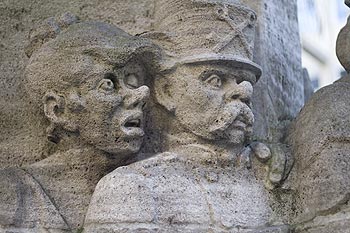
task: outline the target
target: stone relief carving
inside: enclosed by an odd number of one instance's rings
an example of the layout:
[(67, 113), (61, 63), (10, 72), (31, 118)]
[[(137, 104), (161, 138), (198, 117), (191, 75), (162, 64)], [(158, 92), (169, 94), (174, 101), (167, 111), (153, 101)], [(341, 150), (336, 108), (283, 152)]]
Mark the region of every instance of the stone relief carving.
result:
[(144, 85), (149, 76), (148, 69), (159, 54), (159, 49), (147, 40), (131, 36), (117, 27), (102, 22), (80, 22), (72, 15), (68, 13), (59, 18), (50, 18), (32, 32), (31, 41), (26, 51), (30, 59), (26, 69), (26, 86), (31, 102), (48, 122), (46, 132), (49, 140), (57, 144), (55, 152), (50, 156), (36, 163), (17, 169), (10, 168), (1, 171), (0, 226), (10, 232), (64, 232), (81, 227), (93, 191), (100, 178), (121, 164), (140, 149), (144, 133), (143, 128), (143, 107), (149, 96), (149, 88)]
[[(114, 26), (100, 22), (81, 22), (71, 14), (49, 19), (32, 31), (26, 53), (30, 58), (26, 71), (26, 88), (30, 98), (28, 100), (46, 123), (42, 130), (54, 145), (51, 155), (35, 163), (19, 168), (0, 169), (0, 232), (225, 232), (291, 232), (292, 227), (295, 232), (345, 232), (349, 229), (348, 154), (349, 154), (348, 113), (349, 82), (347, 77), (319, 91), (313, 96), (295, 121), (288, 139), (291, 149), (281, 143), (268, 144), (252, 141), (254, 117), (251, 101), (254, 86), (261, 75), (261, 68), (253, 60), (256, 13), (238, 1), (190, 0), (167, 1), (159, 0), (155, 2), (155, 12), (152, 30), (135, 37)], [(348, 50), (349, 24), (339, 34), (337, 53), (342, 65), (349, 71)], [(162, 153), (147, 155), (135, 154), (140, 150), (145, 132), (144, 126), (159, 139), (148, 143)], [(144, 105), (147, 101), (149, 116), (144, 119)], [(293, 194), (291, 200), (285, 201), (287, 191)]]
[[(261, 68), (252, 61), (256, 15), (252, 10), (239, 4), (224, 4), (207, 1), (158, 1), (159, 15), (155, 15), (155, 31), (146, 33), (142, 36), (152, 39), (165, 50), (161, 69), (155, 77), (151, 85), (151, 92), (155, 103), (156, 122), (161, 134), (161, 143), (163, 152), (151, 158), (118, 168), (103, 178), (95, 189), (84, 224), (85, 232), (205, 232), (209, 231), (222, 232), (287, 231), (285, 226), (275, 226), (271, 219), (272, 211), (270, 207), (267, 192), (262, 181), (257, 180), (250, 167), (252, 152), (256, 153), (261, 161), (267, 161), (272, 156), (269, 148), (261, 143), (255, 143), (250, 147), (252, 127), (254, 120), (250, 102), (254, 85), (261, 74)], [(171, 12), (176, 10), (181, 18), (172, 18)]]
[[(291, 177), (294, 186), (298, 193), (297, 206), (296, 204), (297, 216), (295, 222), (296, 228), (295, 232), (318, 232), (322, 233), (335, 232), (349, 232), (350, 227), (349, 214), (349, 173), (350, 169), (349, 165), (350, 145), (349, 143), (350, 135), (349, 127), (350, 123), (349, 112), (350, 84), (349, 75), (347, 74), (336, 82), (317, 91), (310, 99), (310, 100), (304, 107), (294, 123), (289, 136), (289, 143), (291, 143), (296, 163), (294, 167), (294, 177)], [(349, 62), (349, 42), (350, 36), (349, 31), (350, 25), (348, 20), (347, 25), (340, 31), (337, 41), (337, 55), (340, 62), (348, 73), (350, 69)], [(349, 1), (345, 1), (348, 6)]]

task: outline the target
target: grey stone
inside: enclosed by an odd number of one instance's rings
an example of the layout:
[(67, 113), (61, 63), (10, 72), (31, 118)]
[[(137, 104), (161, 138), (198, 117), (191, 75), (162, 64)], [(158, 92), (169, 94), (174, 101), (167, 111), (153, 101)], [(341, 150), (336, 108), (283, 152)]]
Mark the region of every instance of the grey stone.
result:
[[(2, 1), (0, 5), (1, 22), (0, 29), (1, 35), (0, 58), (1, 62), (0, 67), (0, 109), (4, 109), (0, 113), (0, 167), (6, 167), (28, 165), (50, 155), (55, 148), (52, 144), (47, 143), (46, 135), (37, 124), (43, 124), (39, 119), (35, 108), (27, 101), (27, 95), (23, 90), (26, 85), (24, 71), (28, 60), (25, 55), (25, 48), (30, 30), (45, 19), (69, 11), (75, 14), (84, 21), (89, 20), (98, 20), (111, 23), (134, 35), (143, 33), (152, 30), (155, 12), (155, 0), (106, 0), (102, 2), (97, 0), (81, 1), (56, 0), (48, 1), (26, 0)], [(261, 65), (264, 72), (256, 86), (252, 101), (255, 118), (254, 131), (254, 137), (257, 140), (277, 142), (284, 135), (286, 125), (298, 112), (304, 102), (302, 94), (304, 89), (302, 83), (300, 49), (296, 4), (296, 0), (289, 1), (271, 0), (245, 0), (241, 2), (255, 10), (258, 16), (256, 38), (253, 61)], [(151, 139), (146, 141), (143, 151), (153, 154), (162, 151), (153, 145), (150, 141), (159, 140), (156, 136), (146, 134)]]
[(263, 162), (267, 162), (271, 157), (272, 156), (271, 153), (270, 149), (264, 144), (259, 142), (255, 142), (257, 143), (253, 143), (250, 145), (255, 154), (255, 156)]
[(309, 76), (308, 71), (305, 67), (303, 70), (304, 86), (304, 99), (305, 103), (308, 101), (313, 94), (314, 93), (314, 89), (313, 89), (311, 81)]
[(76, 230), (82, 226), (84, 218), (92, 193), (99, 179), (131, 157), (140, 149), (144, 134), (143, 127), (143, 107), (149, 95), (149, 88), (144, 85), (148, 74), (146, 69), (159, 54), (159, 49), (147, 40), (131, 36), (117, 27), (96, 21), (78, 22), (75, 17), (65, 13), (61, 18), (50, 18), (34, 29), (26, 52), (30, 57), (26, 70), (26, 87), (30, 98), (28, 99), (36, 109), (44, 124), (39, 126), (47, 135), (48, 140), (55, 144), (55, 151), (48, 157), (17, 170), (11, 168), (0, 172), (6, 178), (13, 170), (14, 176), (6, 179), (0, 190), (6, 194), (0, 204), (4, 208), (0, 212), (1, 216), (5, 216), (1, 225), (8, 231), (35, 231)]
[(311, 220), (318, 216), (330, 215), (339, 211), (349, 198), (349, 158), (350, 150), (349, 138), (350, 134), (348, 126), (350, 124), (348, 115), (350, 111), (348, 104), (350, 85), (349, 78), (346, 77), (336, 83), (322, 89), (315, 93), (303, 109), (297, 119), (293, 128), (291, 135), (296, 164), (295, 165), (296, 173), (295, 184), (299, 193), (299, 200), (301, 207), (299, 207), (299, 217), (298, 221), (306, 222)]
[[(294, 207), (296, 209), (297, 217), (294, 221), (296, 226), (296, 232), (349, 232), (349, 211), (348, 204), (350, 196), (349, 181), (350, 129), (349, 131), (350, 120), (349, 116), (350, 110), (349, 102), (350, 94), (350, 77), (346, 75), (333, 84), (323, 88), (316, 92), (302, 110), (294, 123), (289, 136), (289, 142), (292, 146), (292, 150), (295, 157), (294, 177), (291, 178), (298, 193), (298, 198)], [(349, 30), (349, 21), (339, 34), (337, 42), (337, 55), (344, 68), (348, 70), (348, 56), (345, 52), (349, 52), (348, 42), (350, 37)]]
[[(152, 107), (153, 127), (148, 128), (160, 136), (161, 141), (154, 141), (163, 152), (151, 158), (118, 168), (106, 176), (98, 183), (91, 201), (84, 225), (85, 232), (245, 232), (288, 232), (288, 226), (280, 226), (275, 221), (269, 201), (269, 195), (262, 180), (250, 168), (252, 150), (248, 145), (251, 141), (254, 118), (251, 105), (253, 86), (262, 73), (260, 67), (253, 62), (254, 30), (256, 15), (252, 10), (236, 2), (232, 4), (213, 1), (157, 1), (160, 11), (156, 14), (155, 31), (142, 35), (151, 39), (163, 48), (164, 54), (160, 71), (154, 78), (151, 89), (154, 104)], [(180, 12), (181, 20), (173, 17), (172, 11)], [(205, 34), (215, 26), (215, 33)]]
[(10, 228), (10, 231), (17, 232), (19, 228), (26, 229), (35, 228), (38, 220), (41, 222), (41, 227), (53, 229), (57, 231), (62, 230), (62, 232), (69, 230), (69, 228), (66, 222), (59, 212), (50, 198), (41, 187), (41, 185), (28, 173), (23, 170), (16, 168), (8, 168), (0, 171), (1, 182), (0, 197), (0, 229), (5, 231), (5, 228)]
[[(263, 228), (268, 221), (271, 213), (263, 184), (259, 183), (251, 172), (244, 167), (226, 166), (220, 166), (217, 156), (210, 151), (205, 151), (205, 148), (193, 147), (191, 152), (192, 160), (188, 158), (189, 148), (182, 153), (164, 153), (150, 159), (117, 169), (103, 178), (99, 183), (93, 196), (84, 226), (85, 232), (99, 232), (104, 229), (108, 232), (138, 232), (143, 230), (147, 232), (241, 232), (257, 232), (253, 229)], [(215, 179), (211, 179), (215, 173)]]
[[(0, 112), (0, 167), (11, 167), (1, 173), (4, 178), (2, 208), (0, 231), (21, 232), (60, 232), (81, 229), (82, 223), (92, 193), (99, 179), (118, 166), (158, 154), (156, 157), (121, 168), (102, 179), (96, 191), (85, 223), (86, 229), (92, 232), (131, 231), (187, 231), (204, 230), (238, 232), (289, 232), (289, 226), (285, 224), (271, 207), (276, 203), (272, 194), (263, 187), (270, 171), (276, 171), (282, 176), (275, 182), (277, 187), (283, 179), (286, 155), (279, 150), (269, 147), (278, 143), (284, 135), (286, 127), (305, 101), (299, 51), (300, 47), (296, 14), (296, 1), (263, 0), (259, 1), (244, 0), (242, 5), (236, 0), (208, 1), (121, 0), (117, 1), (26, 1), (20, 0), (0, 2), (1, 36), (0, 108), (6, 110)], [(73, 69), (77, 72), (103, 69), (107, 62), (107, 67), (118, 65), (115, 71), (118, 75), (127, 70), (138, 71), (147, 77), (145, 82), (151, 89), (151, 99), (146, 110), (145, 143), (140, 154), (134, 155), (140, 149), (142, 130), (138, 129), (139, 138), (131, 141), (118, 140), (114, 144), (118, 132), (108, 127), (107, 110), (93, 104), (94, 108), (85, 109), (87, 102), (83, 97), (86, 90), (76, 93), (53, 77), (52, 73), (62, 76)], [(196, 79), (202, 71), (215, 69), (244, 80), (223, 82), (218, 74), (203, 78), (206, 88)], [(143, 86), (125, 97), (123, 104), (127, 106), (134, 101), (142, 103), (147, 99), (148, 88)], [(215, 96), (208, 88), (222, 85), (233, 90), (230, 96), (236, 100), (229, 104), (220, 102), (221, 94)], [(81, 17), (83, 24), (71, 14), (51, 18), (31, 33), (29, 46), (24, 46), (29, 29), (46, 18), (69, 10)], [(136, 39), (110, 25), (95, 22), (83, 23), (90, 19), (112, 23), (129, 32), (149, 39)], [(249, 144), (252, 138), (268, 145), (256, 151)], [(117, 225), (128, 218), (135, 219), (140, 218), (144, 223)], [(47, 80), (39, 80), (27, 78), (40, 71)], [(26, 209), (43, 209), (40, 215), (22, 213)], [(16, 206), (17, 200), (33, 200), (33, 205)], [(163, 48), (165, 56), (161, 58), (158, 49), (147, 40), (152, 40)], [(83, 46), (86, 53), (94, 59), (80, 57)], [(132, 64), (124, 65), (133, 51)], [(186, 196), (179, 206), (176, 196)], [(141, 46), (141, 51), (133, 49), (133, 42)], [(108, 81), (100, 85), (107, 88), (112, 84)], [(155, 215), (161, 219), (148, 224)], [(55, 68), (55, 72), (45, 69), (45, 65)], [(195, 19), (196, 13), (201, 16), (202, 23)], [(120, 36), (124, 39), (120, 43), (113, 41)], [(135, 85), (135, 78), (130, 78), (130, 86)], [(158, 173), (159, 169), (164, 171), (165, 179)], [(136, 194), (125, 197), (123, 191)], [(67, 91), (63, 102), (61, 90)], [(18, 189), (33, 191), (22, 194)], [(232, 20), (227, 16), (233, 13), (236, 17)], [(165, 198), (157, 201), (156, 194)], [(111, 211), (101, 214), (98, 209)], [(124, 179), (115, 180), (113, 174)], [(208, 101), (202, 101), (208, 92)], [(152, 208), (160, 212), (149, 213)], [(28, 62), (25, 54), (32, 56)], [(192, 205), (204, 210), (199, 212)], [(17, 174), (10, 178), (6, 174)], [(185, 189), (187, 182), (191, 190)], [(108, 203), (109, 198), (117, 202)], [(63, 54), (55, 53), (56, 48)], [(156, 60), (162, 64), (152, 64)], [(257, 32), (253, 29), (256, 22)], [(191, 166), (199, 167), (195, 171)], [(118, 204), (120, 208), (112, 209)]]

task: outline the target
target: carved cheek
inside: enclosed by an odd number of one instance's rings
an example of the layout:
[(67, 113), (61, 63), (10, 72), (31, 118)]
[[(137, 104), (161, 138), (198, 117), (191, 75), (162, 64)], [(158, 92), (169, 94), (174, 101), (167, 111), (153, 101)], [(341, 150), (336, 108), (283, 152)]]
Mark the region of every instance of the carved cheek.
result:
[(123, 99), (122, 101), (122, 96), (117, 94), (108, 94), (96, 92), (92, 92), (87, 99), (87, 105), (89, 105), (90, 111), (95, 112), (106, 112), (114, 111), (121, 106)]
[(218, 109), (222, 106), (225, 101), (224, 100), (224, 93), (220, 90), (211, 90), (207, 92), (207, 97), (208, 105), (212, 106), (213, 108)]

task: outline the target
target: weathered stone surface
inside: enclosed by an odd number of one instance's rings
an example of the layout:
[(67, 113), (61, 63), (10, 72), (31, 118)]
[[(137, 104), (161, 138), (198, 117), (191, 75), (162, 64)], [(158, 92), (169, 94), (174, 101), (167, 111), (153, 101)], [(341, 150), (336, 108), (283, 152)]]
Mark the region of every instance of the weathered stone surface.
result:
[[(350, 119), (349, 117), (350, 109), (348, 102), (350, 95), (350, 77), (347, 75), (333, 84), (323, 88), (315, 93), (307, 103), (294, 123), (289, 138), (295, 158), (295, 168), (294, 177), (291, 178), (298, 193), (297, 203), (296, 207), (298, 215), (295, 220), (296, 232), (348, 232), (349, 228), (349, 211), (348, 204), (350, 196), (349, 184), (350, 138), (350, 129), (349, 131)], [(339, 33), (337, 44), (337, 54), (340, 61), (346, 70), (349, 70), (348, 57), (349, 48), (348, 43), (350, 37), (349, 30), (349, 23)]]
[(263, 74), (260, 80), (256, 85), (252, 101), (253, 102), (255, 119), (254, 130), (254, 135), (258, 140), (262, 140), (274, 143), (280, 142), (283, 138), (285, 133), (285, 129), (296, 115), (304, 104), (304, 88), (301, 63), (301, 48), (299, 34), (297, 14), (297, 1), (277, 0), (266, 0), (258, 1), (246, 0), (241, 2), (243, 2), (255, 10), (258, 16), (258, 23), (254, 55), (254, 59), (262, 68)]
[(143, 128), (143, 107), (149, 95), (149, 88), (143, 85), (147, 78), (146, 66), (150, 65), (159, 54), (159, 48), (146, 40), (131, 36), (117, 27), (96, 21), (78, 22), (76, 18), (68, 13), (58, 18), (50, 18), (33, 30), (26, 52), (30, 59), (26, 69), (26, 88), (32, 108), (36, 110), (39, 122), (36, 126), (46, 133), (48, 140), (55, 144), (55, 150), (50, 156), (32, 164), (23, 166), (19, 169), (9, 168), (0, 172), (6, 178), (9, 172), (15, 173), (13, 177), (5, 179), (5, 183), (0, 190), (6, 194), (0, 205), (4, 208), (0, 212), (2, 216), (7, 216), (1, 224), (3, 228), (14, 231), (21, 230), (26, 231), (76, 230), (82, 226), (86, 211), (96, 184), (103, 176), (121, 164), (140, 149), (144, 133)]
[(340, 211), (337, 213), (333, 213), (323, 216), (319, 216), (314, 219), (311, 221), (300, 225), (296, 227), (295, 232), (306, 233), (327, 233), (331, 232), (342, 233), (348, 233), (350, 230), (349, 214), (348, 209), (345, 211)]
[[(238, 1), (165, 1), (161, 0), (121, 1), (20, 1), (14, 2), (0, 2), (0, 10), (2, 19), (0, 52), (1, 56), (0, 89), (0, 107), (7, 110), (0, 113), (0, 167), (12, 167), (1, 172), (4, 184), (2, 189), (4, 206), (0, 231), (27, 232), (62, 232), (80, 229), (92, 193), (98, 180), (140, 149), (143, 132), (140, 123), (143, 114), (140, 110), (149, 93), (148, 88), (138, 82), (135, 71), (152, 90), (146, 125), (146, 142), (140, 155), (135, 160), (166, 151), (149, 160), (142, 161), (116, 170), (100, 182), (85, 222), (86, 230), (91, 232), (132, 231), (186, 231), (205, 230), (236, 232), (289, 232), (289, 228), (272, 207), (276, 202), (273, 195), (264, 188), (264, 180), (278, 186), (283, 179), (286, 156), (277, 144), (284, 133), (284, 128), (301, 107), (304, 91), (300, 63), (296, 13), (296, 1), (263, 0), (259, 1), (244, 0), (241, 6)], [(90, 19), (113, 23), (130, 33), (151, 39), (162, 47), (165, 55), (162, 59), (147, 39), (137, 39), (110, 25), (95, 22), (75, 24), (76, 19), (67, 15), (50, 19), (45, 26), (33, 31), (30, 38), (25, 38), (30, 29), (45, 18), (68, 11), (75, 12), (83, 21)], [(84, 81), (99, 80), (101, 89), (107, 92), (115, 87), (115, 77), (122, 79), (121, 96), (106, 97), (97, 90), (83, 85)], [(272, 146), (270, 151), (260, 143), (260, 150), (249, 145), (252, 138), (260, 139)], [(130, 127), (138, 129), (127, 131), (137, 137), (127, 141), (123, 134), (128, 134), (121, 125), (130, 120)], [(31, 204), (15, 205), (16, 200), (30, 200)], [(39, 209), (40, 215), (23, 213), (27, 210)], [(160, 66), (150, 67), (155, 58), (161, 62)], [(32, 41), (25, 50), (24, 44), (26, 40)], [(114, 114), (119, 107), (123, 109), (122, 113)], [(258, 64), (262, 65), (265, 74), (261, 77), (261, 68)], [(143, 49), (134, 49), (134, 42)], [(259, 89), (253, 94), (253, 85)], [(29, 61), (24, 56), (33, 55)], [(259, 16), (247, 7), (255, 9)], [(253, 31), (256, 23), (258, 32)], [(135, 219), (140, 222), (130, 224)]]
[[(149, 232), (258, 232), (264, 229), (269, 221), (271, 213), (265, 189), (262, 183), (256, 180), (253, 173), (244, 166), (240, 167), (229, 165), (230, 161), (220, 161), (216, 154), (206, 148), (193, 146), (182, 152), (160, 154), (150, 159), (132, 164), (126, 167), (121, 167), (104, 177), (99, 183), (91, 203), (84, 227), (87, 232), (101, 232), (101, 228), (108, 232), (138, 232), (142, 230)], [(223, 166), (223, 162), (228, 164)]]
[[(345, 77), (335, 83), (320, 90), (313, 95), (301, 112), (296, 121), (290, 136), (292, 141), (296, 164), (295, 165), (296, 172), (295, 185), (299, 193), (299, 217), (296, 221), (305, 222), (312, 221), (314, 218), (324, 216), (330, 216), (340, 211), (349, 200), (349, 164), (350, 146), (349, 142), (350, 134), (349, 128), (350, 120), (349, 116), (350, 108), (348, 102), (350, 95), (350, 81), (349, 77)], [(322, 227), (316, 224), (313, 226), (316, 228), (306, 232), (316, 232), (318, 228), (331, 229), (332, 222)], [(339, 228), (339, 232), (343, 232), (344, 228)], [(329, 219), (324, 217), (324, 221)], [(327, 232), (326, 229), (321, 232)]]
[(28, 173), (23, 170), (15, 168), (8, 168), (0, 171), (0, 182), (1, 186), (0, 193), (0, 230), (5, 230), (5, 228), (11, 232), (17, 232), (20, 228), (25, 229), (35, 228), (39, 219), (41, 223), (41, 227), (48, 228), (64, 232), (65, 230), (69, 230), (69, 227), (64, 219), (58, 211), (57, 208), (50, 197), (46, 193), (38, 182)]
[(143, 1), (138, 0), (136, 1), (125, 0), (113, 1), (60, 1), (29, 1), (25, 0), (16, 2), (8, 1), (0, 1), (0, 19), (1, 23), (0, 28), (1, 39), (0, 46), (0, 90), (0, 133), (0, 167), (7, 167), (28, 165), (41, 160), (52, 154), (55, 148), (52, 144), (48, 143), (46, 133), (41, 126), (44, 122), (37, 116), (37, 108), (27, 101), (28, 97), (25, 91), (26, 83), (24, 72), (28, 59), (25, 53), (25, 48), (28, 43), (28, 36), (31, 30), (47, 18), (61, 15), (65, 12), (70, 12), (78, 16), (82, 21), (93, 20), (98, 20), (116, 25), (132, 34), (136, 34), (148, 30), (151, 24), (152, 6), (152, 1), (147, 0)]
[[(29, 164), (49, 156), (55, 148), (46, 142), (46, 133), (36, 127), (39, 122), (37, 116), (31, 111), (32, 107), (26, 100), (27, 96), (23, 90), (25, 86), (24, 73), (25, 66), (28, 61), (24, 53), (30, 29), (45, 19), (68, 11), (73, 13), (83, 20), (98, 20), (116, 25), (133, 35), (151, 30), (154, 19), (155, 4), (154, 0), (138, 0), (99, 1), (95, 0), (83, 1), (42, 1), (20, 0), (15, 2), (11, 1), (4, 1), (0, 2), (1, 20), (0, 31), (1, 35), (0, 58), (1, 62), (0, 83), (0, 107), (5, 110), (0, 111), (0, 167), (19, 166)], [(277, 141), (283, 133), (286, 121), (296, 115), (303, 103), (303, 93), (300, 55), (298, 51), (300, 47), (297, 20), (296, 1), (264, 0), (258, 1), (246, 0), (242, 2), (253, 9), (258, 14), (256, 42), (254, 53), (254, 61), (263, 67), (263, 75), (258, 83), (252, 100), (255, 117), (254, 134), (258, 140)], [(161, 151), (150, 146), (143, 150), (152, 153)]]
[(304, 99), (305, 103), (308, 101), (313, 94), (314, 92), (310, 78), (308, 72), (306, 68), (304, 68), (303, 71), (304, 87)]
[[(85, 232), (207, 232), (288, 232), (289, 228), (279, 221), (272, 211), (268, 192), (264, 187), (263, 177), (257, 175), (252, 167), (253, 154), (262, 155), (267, 161), (270, 157), (269, 149), (261, 144), (256, 144), (253, 151), (250, 147), (254, 117), (251, 107), (253, 87), (261, 74), (260, 67), (252, 61), (253, 55), (256, 15), (252, 10), (237, 3), (224, 3), (213, 1), (158, 1), (156, 5), (160, 12), (156, 12), (155, 31), (143, 35), (161, 46), (164, 51), (161, 70), (154, 78), (151, 89), (154, 104), (151, 106), (149, 128), (152, 135), (160, 136), (161, 140), (151, 141), (162, 151), (167, 151), (149, 159), (134, 163), (126, 167), (120, 167), (102, 179), (97, 186), (88, 211), (84, 226)], [(173, 10), (181, 15), (180, 19), (172, 14)]]

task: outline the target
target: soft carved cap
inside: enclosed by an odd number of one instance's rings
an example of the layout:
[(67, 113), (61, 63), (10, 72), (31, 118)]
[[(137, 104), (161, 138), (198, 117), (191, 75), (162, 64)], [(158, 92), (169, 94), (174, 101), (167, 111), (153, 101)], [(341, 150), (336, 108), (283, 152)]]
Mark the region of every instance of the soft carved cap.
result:
[[(73, 74), (76, 66), (78, 57), (87, 56), (100, 60), (115, 67), (122, 67), (131, 59), (136, 58), (146, 66), (148, 71), (155, 70), (160, 56), (160, 49), (148, 40), (144, 38), (132, 36), (115, 26), (107, 23), (93, 21), (83, 22), (74, 22), (70, 20), (71, 24), (66, 23), (64, 27), (56, 28), (56, 32), (51, 28), (56, 25), (60, 25), (59, 21), (55, 24), (53, 23), (54, 19), (51, 18), (44, 26), (39, 26), (40, 30), (36, 33), (35, 39), (28, 48), (27, 54), (31, 56), (26, 71), (27, 84), (26, 86), (28, 94), (33, 98), (35, 103), (40, 103), (42, 98), (47, 90), (63, 90), (80, 82)], [(43, 33), (46, 29), (48, 33)]]

